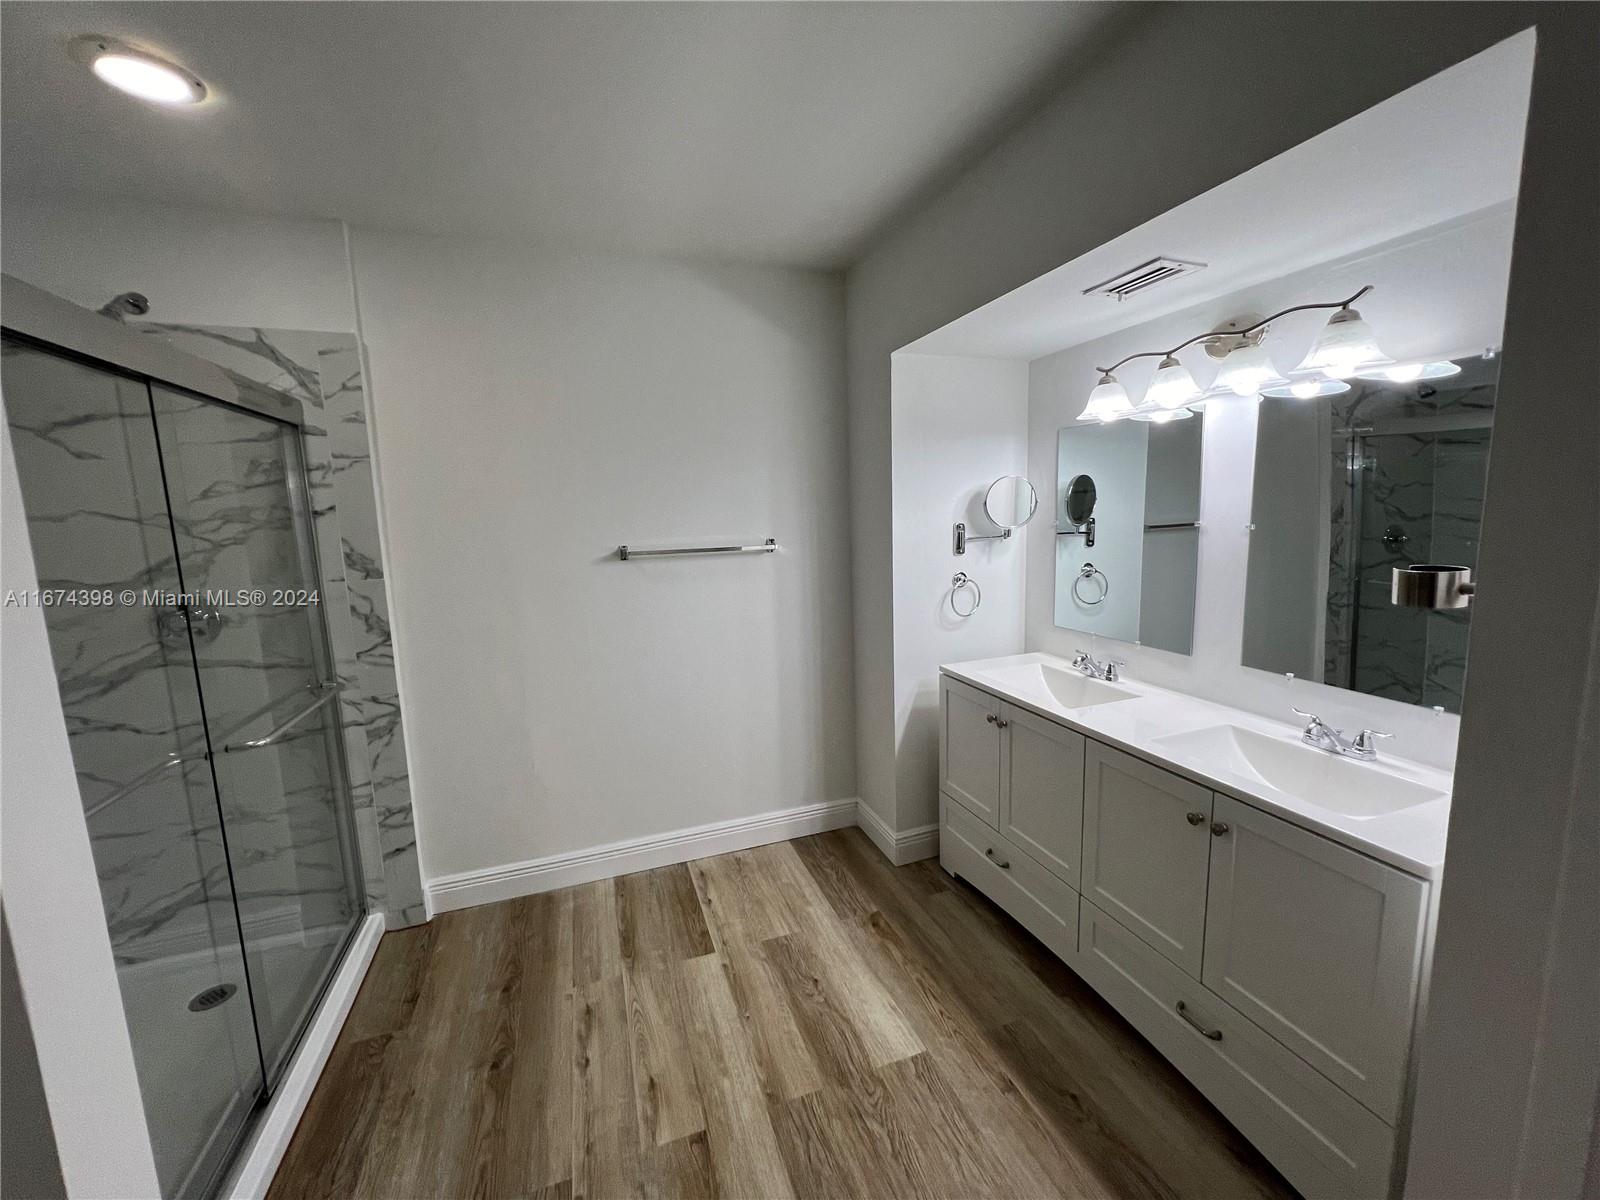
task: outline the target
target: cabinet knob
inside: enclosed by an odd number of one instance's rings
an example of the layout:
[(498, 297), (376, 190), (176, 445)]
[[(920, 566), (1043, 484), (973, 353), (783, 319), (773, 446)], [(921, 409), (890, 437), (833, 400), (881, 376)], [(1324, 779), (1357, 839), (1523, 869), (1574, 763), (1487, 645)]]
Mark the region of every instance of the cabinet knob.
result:
[(994, 724), (999, 720), (995, 713), (988, 713), (985, 718), (987, 723)]
[(1004, 719), (997, 719), (996, 723), (998, 728), (1006, 728), (1009, 723)]
[(1205, 821), (1205, 813), (1198, 811), (1190, 811), (1185, 814), (1188, 822), (1193, 826), (1197, 826), (1201, 824)]
[(986, 848), (986, 855), (992, 860), (1002, 869), (1007, 870), (1011, 869), (1009, 861), (1001, 861), (996, 857), (995, 852), (992, 848)]
[(1211, 832), (1213, 836), (1220, 837), (1228, 833), (1230, 829), (1229, 823), (1218, 821), (1214, 821), (1211, 825)]

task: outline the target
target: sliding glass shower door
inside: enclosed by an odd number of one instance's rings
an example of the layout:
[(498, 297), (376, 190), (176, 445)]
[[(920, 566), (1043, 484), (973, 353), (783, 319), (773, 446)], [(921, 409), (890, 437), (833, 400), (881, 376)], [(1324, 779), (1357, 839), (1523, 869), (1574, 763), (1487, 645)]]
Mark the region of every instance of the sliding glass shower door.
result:
[(8, 338), (3, 346), (4, 396), (42, 594), (21, 600), (43, 605), (163, 1194), (204, 1195), (215, 1187), (258, 1105), (276, 1083), (360, 915), (361, 901), (348, 812), (334, 673), (321, 616), (315, 550), (297, 427)]

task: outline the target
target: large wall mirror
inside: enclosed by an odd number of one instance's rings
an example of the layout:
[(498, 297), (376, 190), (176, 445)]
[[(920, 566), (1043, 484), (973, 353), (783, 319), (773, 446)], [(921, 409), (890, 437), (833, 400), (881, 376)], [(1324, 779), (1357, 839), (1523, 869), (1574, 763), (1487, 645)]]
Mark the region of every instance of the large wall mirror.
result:
[(1182, 419), (1161, 423), (1137, 420), (1080, 423), (1059, 430), (1056, 501), (1056, 579), (1054, 623), (1060, 627), (1187, 654), (1192, 650), (1197, 567), (1203, 419)]
[(1465, 676), (1470, 607), (1438, 611), (1396, 606), (1391, 600), (1393, 568), (1422, 563), (1448, 563), (1475, 569), (1498, 372), (1496, 359), (1461, 359), (1459, 373), (1448, 377), (1405, 381), (1351, 379), (1349, 392), (1319, 400), (1265, 399), (1259, 409), (1243, 652), (1244, 665), (1284, 673), (1369, 694), (1459, 712)]

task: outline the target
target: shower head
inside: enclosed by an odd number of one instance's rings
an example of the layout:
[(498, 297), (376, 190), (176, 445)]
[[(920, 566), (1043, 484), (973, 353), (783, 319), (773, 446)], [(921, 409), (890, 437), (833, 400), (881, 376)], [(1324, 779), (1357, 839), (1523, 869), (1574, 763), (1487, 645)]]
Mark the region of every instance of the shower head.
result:
[(130, 291), (117, 295), (96, 311), (100, 314), (118, 321), (123, 321), (128, 316), (141, 316), (149, 313), (150, 303), (147, 297), (140, 293)]

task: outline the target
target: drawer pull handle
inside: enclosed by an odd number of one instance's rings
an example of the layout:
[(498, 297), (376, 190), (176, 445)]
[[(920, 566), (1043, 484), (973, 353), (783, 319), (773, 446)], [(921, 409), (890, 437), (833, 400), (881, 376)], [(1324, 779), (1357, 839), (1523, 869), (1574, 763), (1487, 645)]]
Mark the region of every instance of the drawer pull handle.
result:
[(991, 713), (986, 715), (986, 722), (992, 724), (997, 724), (998, 718), (995, 714)]
[(1001, 869), (1010, 870), (1010, 865), (1009, 861), (1001, 861), (995, 857), (995, 851), (991, 848), (986, 848), (986, 855), (998, 865)]
[(1228, 833), (1230, 829), (1229, 823), (1218, 821), (1214, 821), (1211, 825), (1210, 830), (1213, 836), (1220, 837)]
[(1224, 1037), (1221, 1030), (1209, 1030), (1196, 1021), (1187, 1008), (1184, 1001), (1180, 1000), (1176, 1002), (1176, 1010), (1186, 1023), (1209, 1040), (1220, 1041)]
[(1197, 826), (1203, 823), (1206, 819), (1204, 813), (1199, 811), (1191, 811), (1186, 813), (1186, 820), (1193, 826)]

